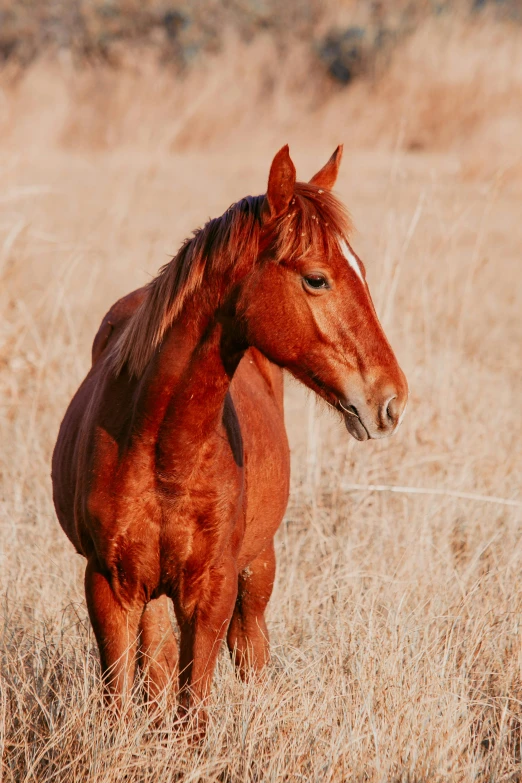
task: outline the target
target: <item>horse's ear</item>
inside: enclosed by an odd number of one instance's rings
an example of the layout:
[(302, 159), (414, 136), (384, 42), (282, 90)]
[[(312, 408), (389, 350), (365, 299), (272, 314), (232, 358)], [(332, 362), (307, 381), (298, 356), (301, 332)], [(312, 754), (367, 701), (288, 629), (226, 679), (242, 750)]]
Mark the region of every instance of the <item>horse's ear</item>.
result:
[(272, 162), (268, 182), (267, 191), (263, 207), (263, 212), (267, 219), (272, 219), (280, 216), (286, 211), (294, 194), (294, 188), (296, 180), (296, 169), (290, 157), (288, 145), (285, 145), (275, 156)]
[(343, 152), (343, 145), (339, 145), (334, 152), (326, 164), (311, 178), (309, 183), (326, 190), (330, 190), (334, 187), (338, 174)]

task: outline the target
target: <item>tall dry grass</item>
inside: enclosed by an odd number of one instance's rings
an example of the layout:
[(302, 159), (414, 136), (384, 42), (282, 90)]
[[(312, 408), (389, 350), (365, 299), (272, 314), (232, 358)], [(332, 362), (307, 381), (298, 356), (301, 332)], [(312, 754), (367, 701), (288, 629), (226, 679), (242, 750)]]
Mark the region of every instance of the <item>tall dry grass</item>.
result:
[[(475, 29), (448, 26), (445, 21), (420, 28), (380, 80), (361, 83), (348, 92), (331, 91), (307, 69), (306, 54), (296, 49), (282, 65), (268, 40), (248, 48), (234, 39), (207, 72), (195, 71), (179, 83), (143, 60), (117, 72), (98, 69), (77, 73), (64, 61), (38, 64), (14, 83), (4, 71), (0, 105), (0, 303), (0, 468), (2, 631), (0, 682), (1, 783), (153, 781), (512, 781), (522, 779), (520, 387), (521, 347), (520, 103), (522, 72), (517, 32), (500, 26)], [(148, 279), (191, 229), (245, 193), (263, 191), (272, 152), (289, 140), (301, 178), (310, 177), (340, 140), (347, 148), (338, 189), (360, 229), (353, 243), (365, 261), (378, 309), (411, 384), (410, 406), (400, 432), (389, 441), (359, 444), (292, 381), (287, 388), (287, 421), (293, 448), (292, 499), (277, 540), (278, 576), (269, 611), (273, 658), (262, 683), (241, 685), (223, 653), (214, 683), (209, 734), (200, 747), (191, 747), (167, 711), (160, 727), (150, 722), (136, 691), (135, 709), (126, 721), (112, 724), (102, 706), (97, 653), (82, 596), (83, 564), (58, 527), (51, 502), (49, 460), (61, 415), (89, 364), (89, 345), (100, 318), (114, 299)], [(368, 489), (382, 485), (403, 488), (397, 493)]]

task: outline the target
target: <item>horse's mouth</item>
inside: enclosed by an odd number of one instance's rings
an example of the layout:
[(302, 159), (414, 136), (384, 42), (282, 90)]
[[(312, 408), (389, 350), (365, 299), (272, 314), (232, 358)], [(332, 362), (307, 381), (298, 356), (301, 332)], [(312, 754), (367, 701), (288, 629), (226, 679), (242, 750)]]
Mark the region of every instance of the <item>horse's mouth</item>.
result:
[(346, 406), (339, 400), (339, 407), (343, 414), (346, 428), (351, 435), (358, 441), (366, 441), (371, 437), (368, 431), (362, 421), (356, 408), (352, 405)]
[(365, 441), (371, 439), (371, 435), (363, 423), (357, 410), (352, 404), (344, 404), (335, 392), (325, 384), (314, 374), (307, 372), (303, 376), (294, 371), (294, 376), (301, 380), (326, 401), (331, 406), (341, 413), (343, 416), (347, 431), (358, 441)]

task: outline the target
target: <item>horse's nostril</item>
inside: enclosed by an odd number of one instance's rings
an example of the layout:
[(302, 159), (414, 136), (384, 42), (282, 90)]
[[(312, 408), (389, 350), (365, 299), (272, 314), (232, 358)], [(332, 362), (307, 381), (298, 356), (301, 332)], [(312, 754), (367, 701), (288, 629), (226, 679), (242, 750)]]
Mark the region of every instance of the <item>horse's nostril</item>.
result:
[(395, 423), (399, 417), (399, 403), (396, 395), (388, 401), (386, 408), (386, 414), (387, 418), (391, 423)]

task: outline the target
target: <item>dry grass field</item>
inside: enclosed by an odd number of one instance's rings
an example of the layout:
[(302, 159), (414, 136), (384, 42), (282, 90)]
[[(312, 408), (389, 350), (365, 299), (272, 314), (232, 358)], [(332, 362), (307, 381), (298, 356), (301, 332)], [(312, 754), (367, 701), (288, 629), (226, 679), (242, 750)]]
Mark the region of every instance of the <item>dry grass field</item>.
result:
[[(180, 81), (134, 50), (119, 70), (100, 67), (76, 71), (66, 57), (37, 62), (21, 75), (6, 68), (0, 76), (0, 560), (1, 620), (0, 707), (1, 783), (169, 783), (173, 781), (282, 781), (412, 783), (522, 780), (522, 415), (522, 30), (501, 23), (465, 26), (448, 18), (424, 24), (397, 54), (386, 73), (339, 91), (311, 72), (299, 46), (281, 63), (269, 40), (257, 39), (248, 46), (231, 37), (221, 54)], [(57, 524), (51, 500), (50, 455), (65, 406), (88, 368), (91, 339), (109, 304), (153, 275), (191, 230), (247, 193), (263, 192), (272, 154), (288, 141), (301, 178), (309, 178), (341, 141), (346, 154), (337, 190), (351, 211), (358, 231), (353, 244), (365, 262), (378, 311), (411, 385), (410, 405), (400, 432), (390, 440), (357, 444), (341, 424), (290, 379), (287, 384), (287, 421), (293, 449), (292, 498), (277, 539), (278, 575), (268, 615), (273, 658), (262, 683), (241, 685), (224, 650), (214, 683), (208, 735), (200, 747), (190, 746), (167, 711), (160, 726), (149, 720), (136, 685), (135, 710), (126, 720), (112, 724), (102, 704), (97, 651), (83, 598), (83, 565)]]

